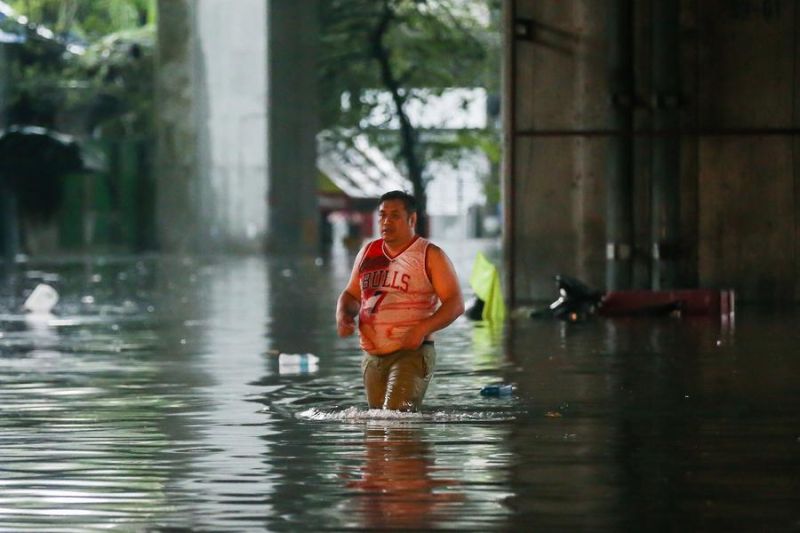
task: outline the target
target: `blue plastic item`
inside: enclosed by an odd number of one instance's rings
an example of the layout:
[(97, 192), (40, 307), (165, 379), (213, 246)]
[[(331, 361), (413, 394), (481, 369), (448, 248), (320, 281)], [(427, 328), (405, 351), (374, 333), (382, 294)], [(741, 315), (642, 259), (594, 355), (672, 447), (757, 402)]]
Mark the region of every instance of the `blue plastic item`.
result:
[(490, 396), (495, 397), (508, 396), (513, 393), (513, 385), (509, 384), (494, 384), (485, 386), (479, 391), (482, 396)]

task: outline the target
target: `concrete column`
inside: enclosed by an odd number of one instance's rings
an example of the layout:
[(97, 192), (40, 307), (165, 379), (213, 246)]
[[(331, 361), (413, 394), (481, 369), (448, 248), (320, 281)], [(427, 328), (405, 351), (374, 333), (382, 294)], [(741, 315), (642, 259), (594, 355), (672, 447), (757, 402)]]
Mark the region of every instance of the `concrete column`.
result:
[(605, 15), (608, 9), (607, 1), (517, 0), (506, 5), (506, 43), (509, 48), (505, 74), (507, 104), (505, 120), (506, 134), (505, 172), (508, 180), (504, 192), (506, 261), (508, 274), (509, 302), (514, 305), (552, 298), (554, 291), (553, 276), (559, 273), (578, 277), (593, 287), (603, 287), (605, 268), (605, 177), (603, 169), (607, 154), (608, 136), (591, 133), (608, 128), (611, 113), (607, 89), (608, 70), (605, 60), (607, 35)]
[(196, 39), (195, 30), (195, 0), (158, 0), (158, 37), (156, 80), (156, 128), (157, 142), (155, 170), (156, 174), (156, 205), (157, 241), (162, 250), (170, 252), (188, 252), (194, 250), (197, 241), (198, 223), (196, 209), (198, 172), (196, 115), (194, 57)]
[(653, 125), (658, 134), (653, 138), (651, 249), (652, 267), (651, 285), (654, 290), (679, 288), (678, 262), (681, 258), (680, 234), (681, 230), (680, 145), (681, 68), (680, 63), (680, 0), (661, 0), (653, 3), (652, 25), (653, 53), (652, 61), (654, 94), (652, 100), (654, 108)]
[(608, 23), (608, 42), (609, 94), (613, 109), (610, 122), (613, 133), (609, 140), (607, 193), (606, 200), (606, 256), (607, 260), (606, 279), (606, 289), (611, 290), (630, 289), (632, 281), (633, 222), (633, 150), (632, 141), (634, 93), (633, 58), (633, 5), (631, 0), (611, 0), (609, 4)]
[[(267, 82), (268, 78), (266, 4), (261, 0), (163, 0), (159, 3), (158, 136), (157, 214), (159, 239), (163, 250), (209, 253), (263, 253), (267, 228)], [(314, 164), (314, 155), (303, 155), (292, 148), (304, 144), (287, 139), (289, 155)], [(292, 105), (286, 116), (295, 111), (304, 122), (312, 110), (294, 111), (301, 106), (282, 102), (280, 106)], [(289, 93), (306, 91), (303, 78), (299, 89), (286, 82)], [(302, 205), (309, 197), (303, 196), (302, 201), (293, 198), (286, 206)], [(277, 134), (285, 137), (281, 117)], [(314, 80), (314, 70), (303, 75)], [(291, 73), (293, 64), (282, 68)], [(309, 137), (313, 149), (313, 130)]]
[(269, 0), (267, 7), (267, 98), (268, 108), (267, 131), (267, 164), (269, 184), (268, 233), (267, 242), (268, 250), (274, 252), (311, 252), (317, 249), (319, 218), (316, 195), (317, 170), (315, 137), (318, 130), (318, 97), (315, 66), (317, 41), (317, 0), (305, 0), (301, 2), (291, 2), (283, 0)]
[[(19, 249), (18, 234), (18, 224), (16, 212), (16, 196), (10, 188), (6, 185), (5, 180), (0, 177), (0, 262), (6, 259), (12, 259)], [(8, 54), (7, 45), (0, 44), (0, 133), (8, 126), (6, 118), (7, 114), (9, 82)]]
[(8, 62), (6, 44), (0, 43), (0, 131), (6, 127), (6, 117), (8, 102)]
[(211, 250), (247, 253), (263, 253), (267, 223), (267, 99), (266, 95), (267, 67), (266, 3), (262, 0), (196, 0), (196, 15), (199, 40), (195, 63), (196, 76), (202, 76), (196, 91), (200, 169), (200, 210), (203, 223), (201, 230), (203, 245)]

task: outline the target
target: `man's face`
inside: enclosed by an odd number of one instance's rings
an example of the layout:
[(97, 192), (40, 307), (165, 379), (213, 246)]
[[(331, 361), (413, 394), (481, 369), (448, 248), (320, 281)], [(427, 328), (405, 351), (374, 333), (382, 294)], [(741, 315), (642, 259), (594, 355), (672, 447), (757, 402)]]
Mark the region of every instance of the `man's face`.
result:
[(401, 200), (386, 200), (379, 205), (379, 219), (381, 235), (387, 244), (403, 244), (414, 236), (414, 228), (416, 221), (416, 214), (409, 214)]

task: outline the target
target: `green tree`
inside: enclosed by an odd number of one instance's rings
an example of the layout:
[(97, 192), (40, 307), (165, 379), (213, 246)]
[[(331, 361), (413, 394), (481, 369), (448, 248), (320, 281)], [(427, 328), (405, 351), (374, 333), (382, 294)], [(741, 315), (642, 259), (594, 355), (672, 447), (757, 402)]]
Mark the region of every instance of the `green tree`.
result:
[(153, 23), (156, 15), (155, 0), (13, 0), (8, 2), (14, 10), (25, 16), (33, 23), (44, 25), (60, 35), (71, 34), (90, 42), (117, 31), (135, 28)]
[[(499, 53), (499, 41), (492, 15), (498, 11), (499, 3), (495, 0), (476, 1), (448, 0), (327, 0), (322, 3), (322, 33), (321, 88), (323, 96), (323, 125), (343, 142), (351, 142), (358, 135), (365, 135), (404, 169), (420, 205), (418, 232), (428, 234), (426, 165), (431, 161), (458, 157), (458, 152), (468, 147), (484, 147), (497, 141), (495, 131), (453, 132), (449, 135), (423, 135), (409, 118), (408, 107), (413, 100), (424, 101), (454, 87), (482, 87), (496, 93), (499, 82), (496, 57)], [(370, 124), (364, 119), (377, 112), (397, 120), (398, 129), (392, 130)], [(390, 97), (389, 103), (374, 97), (376, 92), (386, 92)]]
[(148, 131), (151, 121), (155, 8), (155, 0), (15, 0), (10, 3), (20, 17), (17, 21), (6, 21), (27, 34), (25, 42), (15, 45), (10, 63), (10, 95), (6, 116), (11, 123), (40, 125), (80, 134), (104, 132), (121, 135)]
[(72, 70), (74, 77), (86, 80), (86, 90), (79, 104), (87, 114), (87, 122), (96, 134), (106, 134), (114, 136), (140, 136), (152, 131), (153, 122), (155, 51), (155, 32), (152, 24), (136, 29), (117, 31), (94, 42), (74, 64)]
[[(22, 242), (31, 245), (29, 240), (40, 223), (48, 223), (61, 205), (66, 175), (80, 167), (73, 164), (75, 160), (94, 169), (107, 190), (110, 236), (121, 236), (123, 203), (122, 172), (117, 171), (124, 154), (136, 154), (138, 169), (146, 171), (152, 119), (155, 2), (148, 0), (19, 0), (14, 2), (15, 14), (1, 19), (0, 29), (17, 37), (4, 45), (7, 89), (2, 111), (4, 125), (10, 126), (2, 137), (5, 154), (0, 177), (18, 200), (19, 218), (26, 229), (22, 231)], [(70, 149), (80, 149), (80, 154), (66, 161), (54, 148), (61, 144)], [(88, 141), (90, 135), (101, 142)]]
[(3, 22), (16, 33), (25, 33), (25, 41), (11, 46), (8, 67), (9, 90), (7, 108), (3, 110), (8, 123), (33, 124), (78, 134), (90, 133), (100, 126), (117, 134), (148, 131), (152, 96), (155, 2), (151, 0), (15, 0), (10, 3), (20, 17), (16, 20), (7, 19)]

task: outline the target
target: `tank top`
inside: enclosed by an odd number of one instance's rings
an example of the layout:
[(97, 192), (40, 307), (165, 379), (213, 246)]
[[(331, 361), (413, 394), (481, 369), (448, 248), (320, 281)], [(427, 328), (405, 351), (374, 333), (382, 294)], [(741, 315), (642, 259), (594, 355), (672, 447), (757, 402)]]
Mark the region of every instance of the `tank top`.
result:
[(383, 355), (399, 350), (404, 333), (414, 325), (433, 314), (437, 308), (439, 301), (426, 269), (426, 258), (429, 241), (416, 235), (411, 243), (393, 258), (385, 248), (383, 238), (368, 243), (359, 268), (359, 280), (361, 291), (361, 306), (359, 314), (360, 347), (369, 354)]

